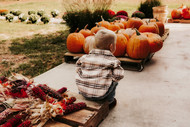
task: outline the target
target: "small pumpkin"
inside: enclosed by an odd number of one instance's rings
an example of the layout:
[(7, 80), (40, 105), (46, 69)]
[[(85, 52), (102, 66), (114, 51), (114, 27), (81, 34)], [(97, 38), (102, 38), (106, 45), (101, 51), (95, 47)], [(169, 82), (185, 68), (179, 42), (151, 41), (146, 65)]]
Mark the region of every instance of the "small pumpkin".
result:
[(85, 39), (84, 35), (80, 33), (70, 33), (67, 38), (66, 44), (67, 46), (67, 50), (68, 48), (69, 52), (75, 53), (79, 53), (83, 52), (83, 46)]
[(129, 36), (126, 31), (125, 29), (121, 29), (117, 32), (123, 34), (127, 39), (128, 40), (129, 40)]
[(106, 28), (98, 25), (94, 27), (91, 29), (91, 34), (93, 35), (97, 33), (100, 29), (104, 29)]
[(124, 29), (128, 28), (127, 27), (127, 22), (128, 21), (124, 20), (120, 22), (124, 24)]
[(92, 35), (91, 30), (87, 29), (88, 24), (83, 28), (85, 29), (82, 29), (78, 32), (82, 34), (83, 34), (85, 38), (88, 36)]
[(124, 24), (119, 21), (119, 22), (114, 23), (120, 27), (120, 29), (124, 29), (125, 28)]
[(128, 23), (127, 21), (127, 26), (125, 27), (130, 28), (134, 28), (139, 29), (140, 26), (143, 25), (143, 21), (139, 18), (129, 18)]
[(150, 52), (150, 48), (147, 36), (146, 36), (142, 34), (139, 34), (141, 33), (137, 30), (136, 29), (136, 34), (135, 34), (130, 38), (128, 44), (127, 42), (127, 47), (126, 49), (128, 50), (126, 50), (129, 57), (136, 59), (142, 59), (146, 58), (149, 54)]
[(152, 23), (145, 23), (139, 27), (139, 32), (143, 32), (141, 33), (146, 32), (150, 32), (154, 33), (159, 34), (159, 29), (156, 23), (154, 22), (150, 22)]
[(144, 32), (146, 33), (141, 33), (144, 35), (148, 37), (148, 41), (150, 46), (150, 53), (153, 53), (159, 51), (163, 46), (163, 41), (161, 37), (157, 34), (148, 32)]
[(104, 27), (108, 29), (108, 28), (110, 24), (109, 22), (104, 20), (102, 16), (101, 17), (102, 21), (98, 22), (98, 25)]
[(126, 47), (127, 39), (123, 34), (119, 33), (115, 34), (117, 35), (116, 45), (116, 49), (114, 53), (112, 54), (115, 56), (124, 56), (126, 52)]
[(85, 38), (85, 41), (83, 47), (84, 52), (87, 54), (94, 48), (95, 38), (95, 36), (89, 36)]
[(154, 23), (158, 24), (157, 25), (159, 29), (159, 35), (162, 36), (164, 35), (165, 31), (165, 26), (163, 22), (158, 21)]
[(108, 28), (109, 30), (116, 31), (120, 29), (120, 26), (117, 24), (113, 22), (112, 22)]
[(127, 28), (126, 30), (125, 28), (125, 32), (129, 37), (129, 38), (135, 33), (136, 33), (135, 29), (131, 28)]

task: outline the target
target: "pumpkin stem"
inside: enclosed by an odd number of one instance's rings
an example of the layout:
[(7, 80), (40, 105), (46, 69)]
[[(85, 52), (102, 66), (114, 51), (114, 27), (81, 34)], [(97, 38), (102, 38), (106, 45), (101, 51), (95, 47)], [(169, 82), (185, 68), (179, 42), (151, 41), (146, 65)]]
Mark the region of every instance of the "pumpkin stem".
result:
[(102, 15), (101, 16), (101, 20), (104, 21), (105, 21)]
[(157, 17), (155, 18), (156, 20), (157, 23), (159, 21)]
[(85, 25), (84, 29), (86, 30), (88, 26), (88, 25), (89, 24)]
[(75, 33), (77, 33), (79, 29), (78, 27), (75, 31)]
[(148, 26), (148, 23), (150, 23), (150, 18), (149, 21), (145, 21)]
[(135, 28), (136, 34), (137, 36), (141, 35), (139, 31)]
[(119, 30), (116, 30), (115, 33), (118, 34)]

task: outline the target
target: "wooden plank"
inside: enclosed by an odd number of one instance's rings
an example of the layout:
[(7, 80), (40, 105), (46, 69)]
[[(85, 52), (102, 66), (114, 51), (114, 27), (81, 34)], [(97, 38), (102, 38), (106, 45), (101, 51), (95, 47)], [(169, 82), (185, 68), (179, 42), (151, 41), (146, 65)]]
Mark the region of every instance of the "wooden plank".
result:
[(69, 97), (74, 96), (77, 98), (76, 103), (79, 102), (85, 102), (87, 104), (87, 108), (71, 113), (70, 114), (56, 117), (55, 120), (69, 125), (75, 127), (81, 126), (82, 127), (95, 127), (97, 126), (105, 119), (109, 112), (109, 107), (108, 102), (102, 102), (100, 101), (98, 102), (86, 100), (82, 95), (75, 93), (71, 92), (67, 92), (67, 93)]
[(66, 93), (69, 95), (67, 96), (71, 96), (69, 97), (73, 96), (77, 98), (76, 102), (83, 102), (87, 104), (87, 108), (89, 109), (96, 110), (97, 111), (98, 109), (99, 111), (103, 104), (102, 102), (96, 102), (87, 100), (81, 95), (76, 93), (70, 92)]
[(69, 125), (67, 124), (66, 124), (59, 122), (50, 120), (42, 127), (73, 127)]
[(65, 122), (63, 123), (69, 124), (73, 126), (73, 125), (77, 125), (84, 126), (88, 121), (90, 119), (95, 115), (97, 114), (97, 111), (92, 111), (85, 109), (81, 109), (83, 110), (80, 110), (76, 112), (66, 115), (63, 116), (59, 118), (60, 123), (61, 122)]
[(169, 29), (165, 29), (165, 32), (163, 36), (162, 37), (163, 42), (166, 40), (169, 35)]
[(168, 23), (190, 23), (190, 20), (180, 19), (168, 19)]

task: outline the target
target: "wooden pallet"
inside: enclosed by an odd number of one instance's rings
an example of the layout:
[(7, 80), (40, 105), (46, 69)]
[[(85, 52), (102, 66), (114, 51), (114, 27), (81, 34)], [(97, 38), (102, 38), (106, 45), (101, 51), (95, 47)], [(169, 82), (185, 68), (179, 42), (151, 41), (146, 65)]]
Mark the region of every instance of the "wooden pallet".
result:
[[(52, 120), (49, 124), (48, 122), (45, 127), (51, 127), (53, 124), (59, 126), (68, 127), (72, 126), (73, 127), (96, 127), (105, 119), (109, 112), (109, 109), (108, 102), (99, 102), (89, 101), (87, 100), (82, 96), (78, 94), (69, 92), (68, 95), (71, 96), (75, 96), (77, 99), (76, 103), (77, 102), (85, 102), (87, 104), (87, 108), (83, 109), (67, 115), (57, 117), (54, 119), (56, 120), (52, 123)], [(55, 122), (56, 121), (58, 121), (59, 122)]]
[[(121, 65), (124, 69), (128, 70), (137, 71), (142, 71), (144, 68), (145, 63), (146, 63), (151, 60), (154, 54), (154, 53), (150, 54), (149, 54), (147, 58), (143, 59), (133, 59), (128, 57), (127, 54), (125, 56), (121, 57), (116, 57), (121, 61)], [(76, 54), (68, 52), (64, 54), (64, 61), (67, 63), (75, 63), (78, 59), (79, 58), (85, 54), (82, 53)], [(165, 29), (165, 32), (163, 36), (162, 35), (162, 40), (165, 41), (169, 34), (169, 29)]]
[(168, 19), (168, 23), (190, 23), (190, 20), (180, 19)]

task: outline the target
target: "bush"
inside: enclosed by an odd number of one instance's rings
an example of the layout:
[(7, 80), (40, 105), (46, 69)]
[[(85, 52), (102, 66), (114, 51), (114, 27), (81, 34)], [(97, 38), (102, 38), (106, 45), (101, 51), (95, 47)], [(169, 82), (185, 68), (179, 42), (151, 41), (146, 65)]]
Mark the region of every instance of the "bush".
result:
[(22, 14), (19, 15), (19, 19), (22, 23), (23, 22), (27, 20), (27, 16), (26, 15), (22, 13)]
[(31, 14), (28, 19), (28, 23), (33, 23), (33, 24), (37, 22), (38, 18), (38, 16), (34, 14)]
[(19, 10), (13, 10), (9, 12), (15, 16), (19, 16), (22, 12)]
[(36, 12), (32, 10), (30, 11), (28, 11), (28, 15), (35, 14), (36, 14)]
[(53, 17), (55, 17), (59, 15), (59, 11), (58, 10), (55, 10), (51, 11), (52, 18)]
[(47, 15), (45, 15), (41, 17), (41, 20), (44, 24), (49, 23), (50, 19), (51, 18)]
[(1, 9), (3, 10), (0, 10), (0, 15), (3, 16), (8, 14), (8, 10), (4, 9)]
[(160, 0), (146, 0), (143, 4), (142, 1), (139, 8), (137, 9), (145, 14), (145, 18), (153, 18), (153, 11), (152, 7), (158, 6), (162, 5), (161, 4)]
[(38, 14), (41, 18), (45, 13), (45, 11), (43, 10), (39, 10), (38, 12), (37, 10), (37, 16)]
[(95, 26), (95, 23), (101, 21), (101, 15), (105, 20), (109, 20), (107, 19), (111, 18), (108, 12), (109, 9), (112, 3), (112, 0), (83, 0), (69, 1), (65, 0), (64, 5), (66, 12), (67, 13), (63, 15), (63, 20), (67, 21), (66, 22), (66, 25), (70, 27), (70, 32), (74, 32), (77, 28), (82, 29), (88, 24), (88, 29), (90, 29)]
[(6, 16), (6, 20), (10, 22), (12, 22), (14, 17), (14, 15), (12, 14), (7, 14)]
[(139, 11), (135, 11), (134, 14), (133, 12), (131, 17), (137, 17), (142, 19), (145, 18), (145, 14), (144, 13)]

